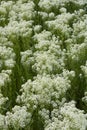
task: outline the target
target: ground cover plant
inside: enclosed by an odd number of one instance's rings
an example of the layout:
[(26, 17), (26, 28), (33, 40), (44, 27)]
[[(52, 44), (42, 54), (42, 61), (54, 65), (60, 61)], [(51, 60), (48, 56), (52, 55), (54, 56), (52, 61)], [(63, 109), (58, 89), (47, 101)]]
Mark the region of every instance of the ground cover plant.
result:
[(87, 0), (12, 0), (1, 0), (0, 3), (0, 130), (87, 130)]

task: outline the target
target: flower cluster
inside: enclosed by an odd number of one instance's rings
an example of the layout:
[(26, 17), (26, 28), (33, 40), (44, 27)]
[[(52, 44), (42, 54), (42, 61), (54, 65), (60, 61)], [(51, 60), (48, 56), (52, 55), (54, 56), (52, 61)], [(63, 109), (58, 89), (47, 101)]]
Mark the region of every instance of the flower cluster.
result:
[(63, 107), (62, 106), (60, 110), (59, 111), (59, 112), (55, 109), (54, 111), (53, 109), (52, 115), (52, 119), (51, 123), (50, 123), (46, 126), (45, 130), (51, 130), (49, 129), (53, 130), (57, 130), (55, 129), (60, 130), (60, 129), (63, 130), (74, 130), (72, 129), (77, 130), (85, 130), (87, 127), (87, 115), (85, 115), (83, 111), (79, 110), (75, 107), (75, 103), (76, 102), (72, 101), (68, 103), (65, 103)]
[(7, 124), (8, 129), (11, 128), (15, 130), (19, 130), (20, 127), (23, 128), (28, 124), (29, 124), (30, 120), (28, 119), (31, 119), (31, 114), (28, 113), (26, 107), (25, 106), (21, 107), (19, 106), (15, 106), (12, 110), (12, 112), (7, 112), (7, 114), (5, 118), (6, 126)]
[(33, 53), (32, 54), (32, 50), (28, 50), (24, 52), (21, 52), (21, 57), (22, 55), (21, 60), (22, 64), (27, 66), (28, 64), (28, 68), (30, 64), (32, 69), (35, 71), (40, 74), (46, 73), (50, 74), (48, 73), (55, 73), (59, 72), (64, 68), (65, 64), (65, 50), (61, 50), (60, 44), (61, 46), (61, 41), (56, 38), (54, 34), (52, 37), (52, 34), (48, 31), (45, 30), (43, 31), (39, 34), (36, 33), (34, 36), (35, 46), (35, 50), (37, 50)]
[(35, 77), (34, 81), (29, 80), (24, 84), (22, 86), (21, 92), (22, 90), (22, 95), (17, 97), (17, 102), (22, 103), (28, 107), (29, 107), (29, 109), (33, 110), (35, 107), (35, 109), (39, 106), (41, 108), (45, 108), (46, 106), (49, 110), (50, 105), (53, 108), (58, 107), (58, 106), (60, 102), (64, 96), (68, 88), (70, 88), (70, 82), (67, 78), (59, 76), (60, 75), (54, 76), (46, 75), (40, 76), (42, 75), (37, 75), (37, 77)]

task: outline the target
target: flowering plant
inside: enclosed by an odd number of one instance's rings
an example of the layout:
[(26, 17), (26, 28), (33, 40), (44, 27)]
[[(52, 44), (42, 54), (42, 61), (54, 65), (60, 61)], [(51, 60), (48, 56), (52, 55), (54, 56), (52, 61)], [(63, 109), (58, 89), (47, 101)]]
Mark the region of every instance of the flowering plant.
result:
[(1, 0), (0, 3), (0, 130), (87, 130), (87, 0), (13, 0)]

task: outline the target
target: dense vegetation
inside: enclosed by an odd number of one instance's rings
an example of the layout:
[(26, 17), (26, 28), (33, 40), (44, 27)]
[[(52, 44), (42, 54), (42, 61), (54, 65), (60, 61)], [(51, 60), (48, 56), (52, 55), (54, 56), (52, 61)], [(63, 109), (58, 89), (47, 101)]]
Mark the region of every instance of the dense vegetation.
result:
[(87, 0), (15, 0), (11, 1), (7, 0), (1, 0), (0, 3), (0, 130), (87, 130)]

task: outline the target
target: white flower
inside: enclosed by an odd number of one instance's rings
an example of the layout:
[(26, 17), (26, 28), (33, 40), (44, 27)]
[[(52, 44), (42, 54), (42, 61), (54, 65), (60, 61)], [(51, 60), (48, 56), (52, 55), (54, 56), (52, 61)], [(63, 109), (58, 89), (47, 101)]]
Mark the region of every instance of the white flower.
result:
[(5, 118), (8, 126), (12, 126), (12, 128), (15, 128), (13, 129), (18, 130), (20, 128), (24, 128), (28, 123), (29, 125), (29, 123), (31, 119), (31, 114), (27, 112), (27, 110), (25, 106), (21, 107), (20, 106), (16, 106), (12, 109), (12, 113), (8, 112), (7, 113), (6, 118)]
[(37, 25), (35, 26), (34, 27), (34, 32), (37, 33), (41, 30), (42, 26), (41, 25)]
[[(26, 47), (28, 43), (29, 45), (29, 38), (30, 38), (32, 34), (32, 30), (31, 25), (32, 27), (32, 21), (20, 21), (22, 22), (15, 21), (11, 21), (13, 22), (8, 22), (10, 23), (6, 26), (5, 26), (4, 30), (6, 34), (6, 35), (12, 42), (16, 42), (16, 43), (20, 41), (18, 40), (22, 40), (23, 43), (20, 43), (23, 44), (24, 43), (25, 44), (26, 42)], [(20, 36), (21, 39), (19, 39)]]
[(41, 108), (47, 107), (48, 109), (50, 105), (53, 107), (55, 107), (61, 104), (58, 103), (61, 101), (65, 94), (68, 89), (69, 87), (70, 89), (70, 81), (66, 78), (58, 76), (54, 76), (52, 77), (49, 75), (42, 75), (44, 76), (38, 75), (37, 78), (36, 76), (34, 81), (29, 80), (24, 84), (22, 86), (22, 90), (21, 88), (22, 94), (23, 95), (18, 96), (17, 102), (18, 101), (20, 103), (22, 103), (28, 106), (29, 106), (29, 110), (32, 111), (33, 111), (33, 105), (36, 105), (38, 108), (38, 104)]
[(8, 128), (5, 121), (5, 116), (0, 114), (0, 129), (5, 130), (9, 129)]
[(15, 54), (12, 48), (4, 46), (0, 46), (0, 57), (2, 61), (2, 65), (3, 65), (7, 68), (9, 69), (14, 67), (15, 63)]
[(0, 74), (0, 91), (1, 93), (1, 88), (7, 85), (7, 83), (10, 83), (11, 81), (10, 74), (11, 76), (11, 70), (2, 70)]
[(34, 16), (34, 9), (35, 5), (33, 1), (30, 1), (26, 3), (27, 2), (23, 3), (21, 2), (23, 1), (18, 0), (20, 1), (18, 1), (14, 4), (13, 5), (11, 11), (9, 13), (9, 21), (12, 21), (10, 22), (17, 20), (21, 20), (19, 21), (26, 20), (31, 20)]
[(61, 106), (60, 113), (57, 112), (57, 110), (53, 110), (53, 113), (55, 113), (53, 117), (52, 115), (52, 121), (50, 124), (49, 122), (45, 129), (46, 130), (57, 130), (55, 129), (60, 130), (60, 129), (63, 130), (73, 130), (71, 129), (78, 130), (86, 130), (87, 126), (87, 115), (85, 114), (84, 113), (84, 112), (76, 108), (75, 105), (74, 101), (70, 101), (72, 102), (67, 103), (66, 102), (62, 108)]
[(41, 74), (44, 73), (49, 73), (54, 72), (54, 73), (59, 71), (65, 66), (64, 61), (64, 57), (59, 58), (61, 57), (60, 56), (58, 57), (54, 55), (56, 54), (50, 53), (48, 50), (47, 52), (43, 51), (42, 52), (36, 51), (38, 52), (34, 53), (35, 60), (35, 64), (32, 66), (33, 69), (37, 71), (37, 72)]
[(43, 30), (41, 33), (37, 34), (34, 35), (34, 40), (38, 42), (45, 40), (47, 40), (51, 39), (52, 33), (49, 31)]

